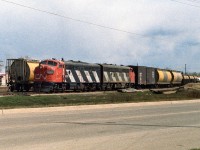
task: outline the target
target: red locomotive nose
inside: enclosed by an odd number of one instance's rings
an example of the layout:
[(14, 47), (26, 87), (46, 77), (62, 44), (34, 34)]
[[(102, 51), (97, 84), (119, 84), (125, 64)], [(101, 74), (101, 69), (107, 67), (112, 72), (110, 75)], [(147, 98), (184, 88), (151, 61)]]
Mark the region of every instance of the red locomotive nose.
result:
[(54, 73), (54, 68), (53, 68), (49, 66), (45, 66), (46, 72), (46, 74), (51, 75), (55, 74)]
[(45, 81), (46, 80), (47, 70), (47, 66), (41, 64), (41, 65), (38, 66), (35, 70), (35, 80), (38, 81)]

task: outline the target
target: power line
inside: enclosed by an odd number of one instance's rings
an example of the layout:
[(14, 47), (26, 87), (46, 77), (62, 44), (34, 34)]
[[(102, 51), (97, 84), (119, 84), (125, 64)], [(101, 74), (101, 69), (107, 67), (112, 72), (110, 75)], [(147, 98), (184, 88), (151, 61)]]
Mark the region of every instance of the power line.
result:
[(51, 15), (52, 15), (66, 19), (74, 21), (79, 22), (86, 24), (103, 28), (116, 31), (125, 33), (130, 34), (141, 37), (146, 38), (152, 38), (150, 37), (145, 35), (139, 34), (124, 30), (116, 28), (114, 28), (98, 24), (82, 20), (77, 19), (70, 17), (62, 15), (61, 15), (57, 13), (52, 12), (40, 9), (25, 5), (18, 3), (17, 3), (10, 1), (4, 0), (0, 0), (1, 1), (12, 4), (18, 6), (22, 7), (36, 11), (44, 13)]
[[(26, 5), (21, 4), (6, 0), (0, 0), (0, 1), (14, 5), (25, 8), (40, 12), (50, 15), (57, 16), (55, 17), (60, 17), (64, 19), (72, 20), (73, 21), (82, 23), (98, 27), (111, 30), (121, 32), (132, 35), (142, 38), (144, 38), (155, 39), (155, 38), (156, 37), (152, 37), (145, 35), (132, 32), (120, 29), (106, 26), (99, 24), (95, 24), (97, 23), (90, 22), (83, 20), (77, 19), (70, 17), (66, 16), (56, 13), (40, 9)], [(176, 2), (183, 4), (186, 4), (191, 6), (200, 7), (200, 6), (191, 5), (186, 3), (181, 2), (174, 0), (170, 0)], [(156, 39), (166, 41), (166, 39), (158, 38), (156, 38)]]

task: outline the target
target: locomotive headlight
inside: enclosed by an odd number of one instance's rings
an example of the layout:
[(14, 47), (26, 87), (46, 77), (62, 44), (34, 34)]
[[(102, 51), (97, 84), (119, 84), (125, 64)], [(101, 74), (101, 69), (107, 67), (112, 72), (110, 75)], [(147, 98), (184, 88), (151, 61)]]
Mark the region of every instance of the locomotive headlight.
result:
[(47, 70), (47, 74), (51, 75), (54, 74), (54, 70)]

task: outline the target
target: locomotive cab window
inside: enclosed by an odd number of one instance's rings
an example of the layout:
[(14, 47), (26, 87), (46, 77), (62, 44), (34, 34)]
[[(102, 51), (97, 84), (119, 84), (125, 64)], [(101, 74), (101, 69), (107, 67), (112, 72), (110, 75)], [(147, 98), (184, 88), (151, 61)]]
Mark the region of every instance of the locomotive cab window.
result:
[(48, 65), (51, 66), (57, 66), (57, 63), (53, 61), (48, 61)]

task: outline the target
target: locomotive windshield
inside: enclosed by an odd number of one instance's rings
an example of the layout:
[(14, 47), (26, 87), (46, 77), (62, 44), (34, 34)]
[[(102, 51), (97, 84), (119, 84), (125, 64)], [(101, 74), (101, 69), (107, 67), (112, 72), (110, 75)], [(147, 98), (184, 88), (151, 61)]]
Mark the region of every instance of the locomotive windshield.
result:
[(57, 66), (57, 63), (53, 61), (48, 61), (48, 65), (51, 66)]
[(57, 66), (57, 63), (53, 61), (43, 61), (39, 64), (42, 64), (52, 66)]

